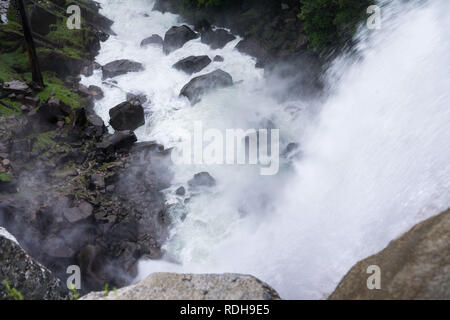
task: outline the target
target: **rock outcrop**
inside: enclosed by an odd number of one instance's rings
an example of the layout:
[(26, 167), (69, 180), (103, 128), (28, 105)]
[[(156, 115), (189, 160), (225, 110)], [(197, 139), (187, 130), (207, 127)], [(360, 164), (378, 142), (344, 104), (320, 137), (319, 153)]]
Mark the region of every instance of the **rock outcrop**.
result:
[(115, 292), (110, 292), (105, 298), (105, 292), (91, 293), (81, 298), (83, 300), (100, 300), (104, 299), (119, 300), (280, 300), (279, 296), (275, 290), (265, 283), (249, 275), (231, 274), (203, 275), (160, 273), (154, 273), (144, 280), (135, 285), (120, 289)]
[[(348, 299), (442, 299), (450, 299), (450, 209), (443, 213), (429, 219), (415, 226), (402, 236), (392, 242), (382, 251), (357, 263), (342, 280), (329, 298), (333, 300)], [(380, 273), (380, 289), (368, 289), (367, 282), (372, 273), (367, 272), (369, 266), (378, 266)]]
[(201, 96), (215, 89), (229, 87), (233, 85), (233, 80), (230, 74), (220, 69), (218, 69), (210, 73), (197, 77), (193, 79), (181, 89), (180, 95), (187, 97), (193, 106), (201, 100)]
[[(22, 298), (26, 300), (56, 300), (69, 299), (69, 292), (60, 280), (54, 277), (50, 271), (32, 258), (24, 251), (13, 236), (0, 226), (0, 300), (10, 300)], [(17, 294), (12, 294), (13, 289)]]

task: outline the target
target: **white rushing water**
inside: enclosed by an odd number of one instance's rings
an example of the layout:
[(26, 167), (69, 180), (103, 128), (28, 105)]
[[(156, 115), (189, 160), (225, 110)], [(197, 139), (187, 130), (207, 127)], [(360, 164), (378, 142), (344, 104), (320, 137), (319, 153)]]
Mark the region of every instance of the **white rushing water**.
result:
[[(143, 261), (140, 265), (140, 277), (156, 271), (191, 272), (235, 272), (252, 274), (269, 283), (285, 298), (322, 298), (331, 293), (344, 274), (358, 261), (382, 249), (392, 240), (419, 222), (450, 207), (450, 38), (450, 3), (445, 0), (398, 5), (386, 5), (382, 11), (384, 19), (380, 30), (360, 33), (360, 58), (344, 57), (338, 58), (329, 71), (328, 97), (320, 106), (301, 100), (279, 103), (273, 96), (274, 86), (268, 84), (252, 58), (241, 54), (234, 49), (238, 39), (219, 50), (213, 50), (196, 39), (166, 57), (158, 47), (139, 48), (141, 40), (155, 33), (162, 36), (171, 26), (182, 24), (178, 16), (151, 11), (153, 0), (102, 0), (103, 14), (116, 21), (112, 28), (118, 34), (104, 43), (97, 59), (101, 65), (117, 59), (131, 59), (144, 63), (145, 71), (116, 77), (117, 86), (102, 85), (100, 70), (88, 78), (83, 78), (83, 83), (101, 85), (106, 97), (96, 104), (96, 110), (105, 121), (109, 121), (108, 110), (124, 100), (126, 92), (145, 93), (152, 102), (146, 104), (147, 124), (136, 132), (140, 140), (157, 140), (169, 148), (177, 141), (179, 129), (191, 129), (195, 121), (202, 121), (205, 128), (253, 128), (268, 118), (279, 129), (283, 147), (289, 142), (301, 143), (303, 156), (292, 166), (284, 162), (279, 174), (272, 177), (260, 177), (258, 168), (245, 166), (173, 166), (174, 175), (173, 188), (167, 191), (167, 201), (173, 205), (174, 226), (165, 247), (168, 259), (164, 261)], [(192, 77), (218, 69), (229, 72), (236, 81), (244, 80), (232, 88), (219, 90), (207, 96), (192, 108), (187, 100), (179, 97), (180, 90)], [(217, 180), (218, 186), (193, 198), (185, 207), (182, 199), (172, 192), (199, 171), (209, 171)], [(214, 62), (201, 72), (190, 77), (171, 68), (173, 64), (184, 57), (203, 54), (224, 56), (224, 63)], [(178, 218), (187, 212), (186, 220)], [(284, 85), (281, 78), (277, 86)]]

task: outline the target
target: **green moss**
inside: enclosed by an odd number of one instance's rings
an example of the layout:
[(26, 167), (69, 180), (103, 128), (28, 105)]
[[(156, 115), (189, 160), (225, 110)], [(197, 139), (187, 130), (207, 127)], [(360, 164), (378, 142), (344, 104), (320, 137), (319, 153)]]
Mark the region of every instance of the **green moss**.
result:
[(12, 181), (12, 177), (8, 174), (4, 173), (0, 173), (0, 182), (10, 182)]
[(35, 139), (36, 139), (33, 145), (33, 149), (34, 151), (43, 152), (56, 147), (57, 143), (53, 140), (54, 131), (50, 131), (48, 132), (35, 135)]
[[(74, 109), (80, 108), (86, 101), (77, 94), (69, 89), (54, 73), (50, 72), (43, 72), (43, 76), (46, 87), (42, 91), (38, 93), (38, 97), (43, 101), (49, 100), (53, 92), (55, 97), (61, 100), (61, 101)], [(24, 76), (27, 81), (31, 81), (31, 73), (26, 73)]]

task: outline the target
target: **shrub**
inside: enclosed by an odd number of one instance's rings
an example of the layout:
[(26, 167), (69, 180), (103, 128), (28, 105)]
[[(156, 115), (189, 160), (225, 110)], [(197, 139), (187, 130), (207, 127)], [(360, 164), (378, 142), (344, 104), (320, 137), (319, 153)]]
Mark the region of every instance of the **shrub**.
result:
[(351, 40), (357, 29), (358, 25), (366, 16), (366, 11), (367, 7), (373, 4), (373, 0), (300, 0), (301, 6), (301, 11), (298, 17), (304, 21), (305, 31), (309, 39), (311, 48), (315, 51), (321, 51), (330, 49), (337, 46), (341, 47)]

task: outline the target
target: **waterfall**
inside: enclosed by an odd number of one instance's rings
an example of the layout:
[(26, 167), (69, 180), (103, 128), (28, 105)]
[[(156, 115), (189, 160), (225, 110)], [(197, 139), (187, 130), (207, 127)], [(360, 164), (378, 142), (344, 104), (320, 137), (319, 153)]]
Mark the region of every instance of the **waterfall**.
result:
[[(100, 69), (81, 82), (101, 86), (106, 97), (95, 104), (95, 111), (107, 122), (109, 109), (124, 101), (127, 92), (146, 94), (150, 100), (146, 104), (146, 125), (135, 132), (140, 140), (156, 140), (169, 148), (177, 142), (180, 130), (192, 130), (195, 121), (201, 121), (205, 127), (223, 130), (230, 128), (254, 128), (268, 120), (280, 131), (281, 146), (293, 141), (301, 145), (302, 157), (293, 163), (284, 159), (278, 176), (262, 177), (256, 167), (249, 166), (173, 166), (174, 176), (173, 186), (165, 191), (167, 201), (171, 206), (173, 224), (170, 237), (165, 245), (166, 257), (163, 261), (141, 261), (139, 278), (157, 271), (205, 273), (235, 272), (251, 274), (275, 287), (283, 298), (323, 298), (330, 294), (343, 276), (356, 262), (384, 248), (387, 244), (417, 223), (450, 207), (450, 54), (450, 3), (445, 0), (398, 3), (382, 2), (382, 27), (378, 30), (360, 29), (356, 54), (341, 56), (334, 61), (327, 73), (326, 98), (319, 102), (296, 98), (278, 100), (279, 90), (264, 78), (263, 70), (255, 67), (255, 60), (234, 50), (239, 38), (227, 44), (223, 49), (213, 50), (198, 39), (190, 41), (182, 48), (166, 56), (159, 47), (139, 48), (140, 41), (153, 34), (163, 35), (171, 26), (183, 24), (178, 15), (151, 11), (154, 1), (134, 0), (132, 7), (127, 0), (101, 0), (103, 14), (115, 21), (113, 28), (117, 34), (103, 44), (97, 60), (101, 64), (120, 59), (131, 59), (145, 64), (145, 71), (123, 75), (114, 79), (117, 83), (102, 82)], [(219, 69), (231, 73), (237, 85), (208, 94), (194, 108), (178, 92), (193, 77)], [(174, 63), (189, 55), (222, 55), (226, 61), (212, 63), (198, 74), (189, 76), (172, 68)], [(217, 181), (217, 186), (206, 192), (179, 197), (174, 191), (199, 171), (208, 171)], [(284, 79), (279, 79), (278, 86), (282, 88)]]

